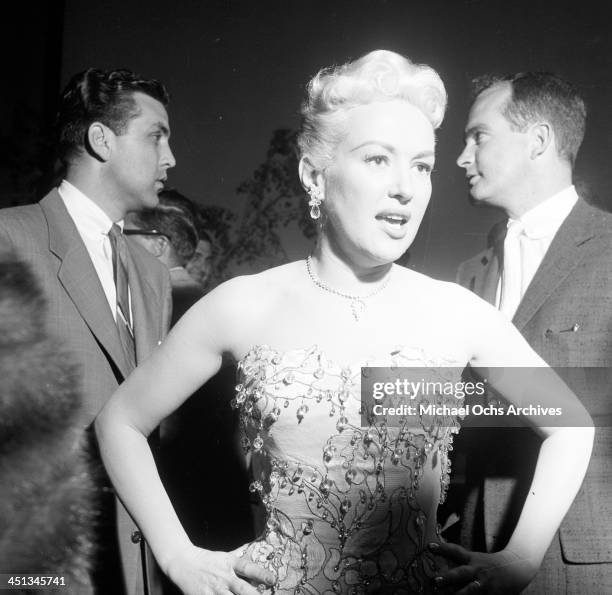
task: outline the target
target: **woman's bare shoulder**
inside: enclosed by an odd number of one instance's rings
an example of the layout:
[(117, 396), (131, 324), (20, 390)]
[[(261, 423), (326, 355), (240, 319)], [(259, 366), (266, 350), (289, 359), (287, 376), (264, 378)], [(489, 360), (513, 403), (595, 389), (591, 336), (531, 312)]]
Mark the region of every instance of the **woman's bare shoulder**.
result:
[(440, 280), (402, 266), (396, 266), (394, 271), (403, 287), (412, 292), (417, 291), (426, 298), (429, 303), (447, 307), (448, 309), (459, 313), (463, 311), (467, 313), (482, 312), (496, 312), (495, 308), (471, 291), (453, 281)]
[(231, 304), (238, 300), (244, 306), (248, 303), (261, 306), (276, 298), (277, 294), (282, 293), (287, 289), (293, 286), (299, 275), (299, 262), (293, 262), (287, 264), (271, 268), (255, 274), (237, 276), (221, 284), (209, 294), (211, 300), (220, 301), (226, 304)]
[(230, 333), (235, 328), (244, 333), (255, 325), (257, 321), (265, 320), (280, 308), (287, 298), (287, 294), (298, 280), (299, 263), (289, 263), (254, 274), (235, 277), (221, 284), (201, 299), (184, 317), (192, 323), (199, 326), (203, 325), (221, 330), (225, 333)]

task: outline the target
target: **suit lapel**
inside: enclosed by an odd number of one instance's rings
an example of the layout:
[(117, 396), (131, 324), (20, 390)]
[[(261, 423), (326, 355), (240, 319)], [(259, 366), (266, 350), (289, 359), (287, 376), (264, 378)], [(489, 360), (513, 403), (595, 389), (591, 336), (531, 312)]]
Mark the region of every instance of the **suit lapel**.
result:
[(543, 260), (525, 294), (513, 318), (513, 323), (521, 331), (529, 321), (556, 289), (568, 276), (584, 257), (584, 247), (590, 239), (596, 235), (597, 211), (580, 198), (555, 236)]
[(488, 241), (489, 248), (483, 253), (476, 265), (478, 267), (469, 288), (479, 296), (493, 305), (495, 305), (499, 280), (501, 274), (503, 245), (506, 229), (506, 225), (505, 221), (501, 221), (494, 226), (489, 234)]
[(58, 192), (54, 190), (39, 203), (48, 222), (49, 234), (49, 248), (60, 260), (58, 275), (59, 281), (75, 305), (83, 319), (93, 334), (125, 377), (130, 371), (121, 346), (117, 328), (100, 281), (83, 241)]
[(481, 274), (475, 280), (474, 292), (485, 300), (494, 305), (495, 304), (497, 288), (500, 275), (500, 260), (496, 251), (492, 247), (483, 258), (483, 269)]

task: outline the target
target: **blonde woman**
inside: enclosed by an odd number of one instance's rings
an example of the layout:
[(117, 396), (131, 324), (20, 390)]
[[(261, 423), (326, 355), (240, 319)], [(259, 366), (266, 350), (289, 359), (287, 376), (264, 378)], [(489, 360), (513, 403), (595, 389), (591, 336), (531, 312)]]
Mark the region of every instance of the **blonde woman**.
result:
[[(428, 593), (445, 584), (452, 592), (519, 592), (533, 577), (552, 537), (578, 489), (588, 462), (593, 434), (590, 418), (577, 399), (551, 371), (545, 369), (536, 396), (540, 403), (564, 407), (584, 428), (537, 428), (544, 438), (532, 488), (508, 548), (493, 554), (474, 553), (441, 543), (435, 514), (448, 480), (447, 454), (457, 422), (430, 425), (417, 418), (405, 419), (394, 427), (375, 417), (363, 428), (358, 387), (361, 366), (495, 367), (545, 365), (519, 334), (495, 309), (455, 284), (437, 281), (393, 264), (411, 246), (430, 198), (436, 132), (445, 112), (446, 92), (437, 72), (389, 51), (375, 51), (350, 64), (321, 71), (309, 84), (300, 137), (300, 177), (308, 195), (311, 216), (321, 222), (319, 238), (308, 259), (226, 282), (201, 300), (182, 319), (159, 350), (125, 382), (100, 415), (97, 425), (104, 461), (119, 494), (141, 528), (161, 566), (186, 594), (252, 593), (269, 588), (276, 593)], [(267, 512), (266, 528), (260, 539), (231, 554), (197, 549), (186, 536), (161, 485), (145, 437), (219, 368), (223, 355), (238, 361), (239, 381), (232, 405), (239, 408), (255, 474), (252, 489), (259, 492)], [(523, 397), (516, 383), (492, 376), (490, 380), (511, 403)], [(210, 490), (224, 490), (223, 478), (210, 476)], [(456, 567), (448, 571), (445, 558), (453, 559)]]

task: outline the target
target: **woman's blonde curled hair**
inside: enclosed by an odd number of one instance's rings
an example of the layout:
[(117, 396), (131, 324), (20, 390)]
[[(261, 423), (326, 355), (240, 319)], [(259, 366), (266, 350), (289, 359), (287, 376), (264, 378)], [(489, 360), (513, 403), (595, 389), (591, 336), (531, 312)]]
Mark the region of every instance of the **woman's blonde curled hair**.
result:
[(302, 106), (302, 124), (298, 140), (300, 156), (307, 156), (315, 167), (322, 170), (332, 161), (335, 147), (345, 132), (343, 125), (348, 111), (352, 108), (378, 101), (405, 100), (422, 111), (434, 128), (438, 128), (443, 119), (447, 101), (446, 89), (437, 72), (428, 66), (415, 64), (397, 53), (385, 50), (375, 50), (354, 61), (340, 66), (323, 69), (309, 82), (306, 99)]

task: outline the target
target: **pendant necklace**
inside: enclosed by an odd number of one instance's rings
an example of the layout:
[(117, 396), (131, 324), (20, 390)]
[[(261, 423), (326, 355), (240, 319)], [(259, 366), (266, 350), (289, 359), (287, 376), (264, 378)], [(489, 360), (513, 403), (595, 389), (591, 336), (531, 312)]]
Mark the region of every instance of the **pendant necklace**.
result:
[(312, 269), (312, 257), (309, 255), (306, 260), (306, 266), (309, 277), (314, 284), (321, 289), (349, 300), (353, 317), (356, 322), (358, 322), (366, 309), (366, 305), (365, 301), (381, 292), (388, 284), (392, 275), (389, 273), (384, 281), (373, 291), (367, 295), (361, 296), (344, 293), (329, 286), (316, 276)]

